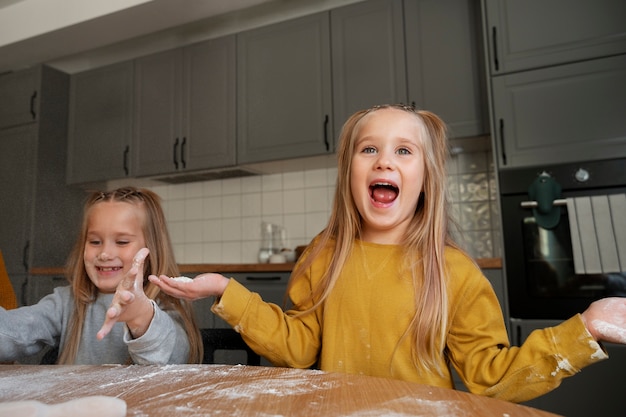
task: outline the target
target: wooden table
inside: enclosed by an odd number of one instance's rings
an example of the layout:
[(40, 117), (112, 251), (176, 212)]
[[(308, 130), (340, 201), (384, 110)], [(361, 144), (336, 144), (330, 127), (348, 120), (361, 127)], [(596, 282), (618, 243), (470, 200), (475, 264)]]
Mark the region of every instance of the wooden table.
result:
[(389, 379), (309, 370), (250, 366), (208, 365), (125, 366), (121, 365), (82, 366), (0, 365), (0, 401), (38, 400), (48, 404), (53, 404), (87, 396), (102, 395), (119, 397), (127, 402), (127, 416), (322, 416), (326, 417), (341, 416), (377, 417), (382, 416), (417, 416), (546, 417), (555, 415), (540, 410), (463, 392)]

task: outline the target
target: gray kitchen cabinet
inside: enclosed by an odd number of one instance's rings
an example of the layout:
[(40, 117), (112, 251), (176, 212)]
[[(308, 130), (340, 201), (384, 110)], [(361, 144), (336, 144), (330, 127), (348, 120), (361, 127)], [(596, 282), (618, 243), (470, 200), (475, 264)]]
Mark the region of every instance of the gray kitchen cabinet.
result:
[(0, 97), (2, 100), (0, 107), (0, 129), (23, 124), (36, 122), (38, 117), (37, 109), (40, 98), (38, 88), (38, 72), (36, 68), (31, 68), (24, 70), (10, 73), (0, 76)]
[(500, 304), (501, 309), (507, 325), (509, 320), (508, 305), (506, 294), (506, 286), (502, 269), (483, 269), (482, 271), (486, 278), (488, 279), (492, 286)]
[(233, 166), (236, 160), (235, 55), (235, 37), (231, 35), (135, 59), (135, 112), (133, 158), (135, 176), (148, 176), (178, 173), (185, 171)]
[(414, 104), (417, 108), (433, 111), (448, 124), (451, 137), (477, 136), (488, 132), (487, 102), (482, 49), (480, 40), (479, 5), (472, 0), (370, 0), (331, 10), (331, 26), (333, 81), (333, 101), (337, 135), (348, 116), (358, 110), (379, 104), (392, 103)]
[(326, 154), (334, 152), (330, 50), (329, 13), (323, 12), (239, 33), (237, 39), (237, 152), (239, 163), (259, 162)]
[[(16, 279), (27, 276), (31, 267), (63, 266), (73, 244), (79, 224), (84, 191), (65, 186), (69, 75), (45, 66), (40, 66), (26, 71), (34, 71), (37, 80), (36, 89), (37, 100), (34, 110), (37, 115), (37, 122), (6, 129), (0, 129), (0, 210), (0, 243), (9, 276)], [(0, 103), (10, 102), (0, 95)]]
[(26, 305), (32, 305), (38, 303), (41, 299), (47, 295), (52, 294), (56, 287), (67, 286), (70, 284), (65, 277), (61, 275), (33, 275), (29, 276), (25, 294), (24, 295)]
[(336, 123), (334, 128), (337, 139), (342, 126), (351, 114), (359, 110), (382, 104), (407, 103), (408, 98), (402, 0), (370, 0), (331, 10), (331, 25), (333, 92), (333, 110)]
[(483, 0), (484, 13), (486, 18), (485, 35), (488, 39), (490, 71), (492, 75), (501, 74), (624, 53), (626, 52), (626, 3), (622, 0), (525, 0)]
[(130, 148), (132, 133), (133, 89), (133, 61), (127, 61), (71, 75), (70, 86), (70, 101), (67, 179), (68, 184), (78, 184), (98, 182), (128, 177), (131, 173)]
[(493, 136), (499, 163), (501, 169), (586, 160), (599, 160), (626, 156), (626, 125), (623, 118), (626, 113), (626, 54), (611, 57), (493, 77), (491, 81), (492, 85), (493, 114), (495, 129)]
[(35, 175), (35, 158), (37, 134), (35, 126), (26, 125), (0, 130), (0, 191), (0, 210), (2, 214), (0, 218), (1, 229), (0, 236), (0, 245), (6, 265), (7, 271), (10, 277), (17, 275), (26, 275), (28, 270), (28, 254), (31, 230), (30, 225), (31, 204), (32, 194), (27, 191), (32, 189)]
[(420, 108), (434, 112), (447, 123), (450, 137), (467, 137), (481, 135), (489, 132), (489, 123), (484, 62), (481, 38), (480, 12), (478, 3), (472, 0), (405, 0), (405, 12), (408, 92), (409, 102)]
[[(623, 415), (625, 401), (623, 395), (623, 388), (619, 383), (626, 372), (626, 346), (607, 343), (602, 343), (609, 356), (609, 359), (586, 367), (574, 376), (565, 379), (560, 386), (551, 392), (522, 404), (568, 417), (617, 416)], [(513, 343), (519, 345), (524, 342), (530, 333), (536, 329), (541, 329), (558, 325), (561, 321), (553, 320), (529, 320), (511, 319), (512, 332), (515, 336)]]

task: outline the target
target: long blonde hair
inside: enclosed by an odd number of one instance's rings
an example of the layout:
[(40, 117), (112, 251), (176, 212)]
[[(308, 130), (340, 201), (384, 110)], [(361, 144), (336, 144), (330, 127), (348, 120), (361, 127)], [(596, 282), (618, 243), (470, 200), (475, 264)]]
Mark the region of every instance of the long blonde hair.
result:
[(425, 170), (422, 190), (415, 213), (402, 243), (405, 251), (405, 258), (414, 282), (416, 310), (405, 336), (413, 338), (413, 359), (416, 365), (426, 370), (434, 370), (441, 373), (438, 359), (445, 348), (448, 320), (447, 272), (445, 265), (444, 251), (446, 246), (457, 247), (452, 238), (449, 228), (451, 221), (446, 185), (446, 162), (449, 154), (446, 125), (439, 117), (428, 111), (416, 110), (412, 107), (401, 105), (383, 105), (356, 112), (345, 123), (342, 130), (338, 152), (338, 167), (337, 182), (331, 215), (327, 226), (313, 241), (306, 250), (304, 259), (294, 269), (290, 286), (303, 274), (328, 245), (333, 246), (329, 267), (311, 296), (313, 307), (302, 313), (307, 313), (321, 306), (332, 290), (341, 273), (342, 269), (354, 246), (354, 239), (360, 236), (362, 220), (351, 193), (351, 165), (360, 122), (364, 116), (381, 109), (400, 109), (415, 117), (420, 121)]
[(202, 339), (190, 303), (170, 296), (160, 291), (158, 287), (147, 280), (148, 274), (175, 276), (179, 276), (179, 270), (176, 262), (159, 196), (150, 190), (126, 187), (107, 192), (94, 192), (88, 197), (84, 206), (82, 224), (77, 241), (68, 259), (66, 273), (72, 289), (75, 305), (65, 343), (60, 352), (58, 364), (72, 364), (77, 354), (84, 324), (87, 308), (97, 297), (98, 289), (88, 277), (84, 262), (84, 249), (86, 242), (90, 209), (101, 202), (123, 202), (144, 208), (146, 214), (143, 229), (146, 247), (151, 251), (144, 265), (144, 291), (147, 297), (156, 301), (163, 310), (173, 309), (177, 311), (182, 319), (189, 340), (190, 348), (188, 363), (201, 363), (203, 355)]

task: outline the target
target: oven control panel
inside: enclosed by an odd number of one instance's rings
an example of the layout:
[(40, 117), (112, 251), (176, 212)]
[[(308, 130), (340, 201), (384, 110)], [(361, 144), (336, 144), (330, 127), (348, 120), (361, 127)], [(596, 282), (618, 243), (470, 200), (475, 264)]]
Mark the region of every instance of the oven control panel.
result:
[(620, 187), (626, 185), (626, 159), (614, 159), (616, 160), (594, 161), (548, 166), (543, 166), (504, 170), (499, 170), (500, 190), (501, 195), (514, 194), (527, 194), (529, 187), (539, 175), (547, 174), (554, 178), (562, 188), (563, 191), (570, 190), (578, 190), (594, 188)]

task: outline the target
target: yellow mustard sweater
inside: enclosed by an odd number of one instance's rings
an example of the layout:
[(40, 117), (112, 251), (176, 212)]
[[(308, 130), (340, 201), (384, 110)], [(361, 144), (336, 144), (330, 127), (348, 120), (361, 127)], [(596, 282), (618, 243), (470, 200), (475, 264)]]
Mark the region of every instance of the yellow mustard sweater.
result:
[[(526, 401), (548, 392), (558, 386), (563, 378), (573, 375), (585, 366), (606, 358), (606, 353), (587, 331), (579, 315), (571, 318), (558, 326), (533, 332), (521, 347), (511, 347), (498, 300), (489, 282), (474, 263), (460, 251), (448, 248), (445, 255), (450, 274), (449, 289), (449, 327), (445, 349), (439, 358), (444, 374), (419, 370), (413, 363), (409, 338), (403, 338), (415, 308), (413, 285), (410, 276), (400, 274), (403, 256), (400, 246), (363, 243), (357, 244), (336, 285), (324, 305), (313, 313), (295, 317), (282, 311), (280, 306), (263, 302), (260, 297), (231, 278), (224, 294), (213, 305), (213, 311), (237, 330), (252, 349), (278, 366), (305, 368), (315, 365), (324, 370), (393, 378), (442, 387), (454, 388), (448, 364), (453, 366), (471, 392), (516, 402)], [(306, 299), (327, 268), (330, 250), (310, 267), (305, 276), (297, 277), (289, 294), (295, 304)]]

